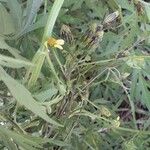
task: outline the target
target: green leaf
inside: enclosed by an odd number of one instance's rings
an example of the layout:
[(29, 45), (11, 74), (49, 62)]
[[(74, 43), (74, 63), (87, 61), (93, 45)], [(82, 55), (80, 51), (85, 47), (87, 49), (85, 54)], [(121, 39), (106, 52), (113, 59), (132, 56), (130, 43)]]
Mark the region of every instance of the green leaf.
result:
[(148, 23), (150, 23), (150, 4), (145, 2), (144, 5), (145, 11), (148, 19)]
[(46, 24), (46, 23), (48, 16), (46, 15), (41, 16), (34, 24), (29, 25), (27, 29), (23, 31), (20, 35), (21, 36), (27, 33), (40, 28), (44, 27)]
[(25, 23), (26, 24), (22, 25), (22, 29), (20, 31), (16, 36), (18, 37), (23, 35), (24, 34), (28, 32), (29, 31), (25, 31), (28, 30), (29, 26), (33, 24), (35, 19), (37, 15), (37, 11), (38, 12), (40, 7), (42, 4), (43, 0), (35, 0), (37, 1), (33, 0), (28, 0), (27, 2), (26, 15), (25, 19)]
[[(0, 49), (6, 50), (6, 51), (8, 50), (15, 58), (10, 57), (2, 55), (0, 55), (0, 63), (1, 65), (13, 68), (30, 67), (28, 66), (33, 67), (33, 64), (31, 63), (26, 59), (19, 54), (20, 52), (16, 49), (12, 47), (11, 47), (5, 42), (4, 38), (0, 36)], [(16, 58), (18, 59), (15, 59)]]
[(5, 35), (13, 33), (15, 31), (13, 21), (10, 14), (8, 13), (4, 6), (0, 3), (0, 34)]
[(21, 4), (16, 0), (11, 1), (13, 0), (7, 0), (7, 4), (9, 9), (10, 9), (10, 12), (13, 18), (14, 24), (16, 28), (16, 30), (20, 30), (22, 26), (22, 11)]
[(50, 100), (53, 96), (57, 94), (58, 90), (59, 89), (57, 89), (53, 86), (52, 85), (50, 89), (49, 89), (36, 94), (34, 94), (34, 96), (39, 102), (43, 102), (49, 99)]
[(136, 146), (132, 140), (124, 142), (124, 150), (138, 150), (137, 146)]
[(132, 80), (131, 93), (130, 93), (132, 101), (133, 100), (134, 100), (138, 101), (136, 100), (140, 101), (139, 100), (144, 104), (144, 106), (145, 104), (150, 111), (150, 91), (147, 89), (150, 88), (150, 86), (149, 82), (145, 81), (144, 77), (143, 76), (143, 70), (135, 69), (133, 71)]
[(8, 52), (10, 53), (16, 58), (22, 59), (25, 60), (27, 59), (24, 58), (20, 55), (19, 54), (20, 52), (15, 48), (9, 46), (5, 41), (4, 37), (1, 37), (0, 35), (0, 49), (6, 50), (10, 51)]
[[(106, 6), (108, 5), (103, 5), (105, 4), (101, 1), (93, 0), (86, 0), (85, 3), (88, 8), (93, 10), (93, 14), (92, 12), (93, 15), (98, 17), (103, 18), (104, 16), (108, 11), (107, 7)], [(99, 9), (100, 8), (102, 9)]]
[[(10, 150), (18, 150), (14, 142), (11, 140), (11, 138), (7, 135), (6, 132), (4, 132), (4, 130), (1, 131), (1, 129), (4, 129), (0, 127), (0, 139), (2, 139), (2, 140), (0, 140), (1, 141), (4, 143), (4, 144), (8, 149), (10, 149)], [(4, 133), (3, 133), (4, 132)]]
[(129, 56), (131, 57), (127, 58), (127, 62), (126, 60), (127, 65), (133, 68), (141, 69), (144, 68), (145, 64), (145, 59), (143, 57), (137, 56)]
[(141, 92), (142, 96), (141, 94), (141, 101), (146, 105), (149, 110), (150, 110), (150, 91), (148, 89), (150, 86), (150, 85), (147, 84), (145, 80), (144, 80), (142, 75), (140, 73), (139, 80), (139, 86), (141, 90), (142, 94)]
[(78, 9), (82, 7), (81, 6), (84, 0), (77, 0), (73, 2), (75, 3), (74, 4), (71, 10), (73, 11)]
[(33, 68), (33, 64), (29, 62), (21, 60), (22, 59), (18, 60), (20, 59), (14, 59), (14, 58), (2, 55), (0, 55), (0, 65), (13, 68), (18, 68), (27, 67), (31, 67), (32, 66)]
[(60, 146), (63, 147), (63, 146), (67, 146), (67, 144), (61, 141), (48, 138), (33, 137), (33, 136), (23, 134), (19, 133), (19, 134), (14, 131), (12, 131), (6, 128), (1, 125), (0, 126), (0, 137), (5, 145), (7, 147), (11, 149), (9, 150), (17, 150), (16, 145), (16, 144), (20, 146), (26, 150), (32, 150), (43, 149), (43, 145), (47, 143)]
[(32, 139), (32, 141), (29, 136), (24, 136), (26, 135), (16, 133), (8, 129), (3, 127), (3, 126), (0, 125), (0, 136), (2, 136), (2, 135), (8, 138), (4, 139), (7, 140), (5, 141), (2, 139), (6, 147), (7, 146), (9, 148), (10, 148), (11, 145), (11, 147), (11, 150), (15, 150), (16, 149), (12, 149), (13, 148), (11, 144), (10, 146), (10, 143), (8, 143), (10, 140), (13, 145), (14, 146), (15, 144), (15, 143), (22, 147), (22, 148), (27, 149), (33, 150), (37, 150), (37, 148), (42, 148), (41, 143), (38, 143)]
[(134, 3), (132, 1), (130, 2), (127, 0), (116, 0), (117, 2), (121, 7), (122, 8), (126, 9), (132, 12), (136, 11), (134, 9)]
[(138, 69), (134, 69), (132, 75), (132, 84), (130, 90), (130, 95), (132, 100), (134, 101), (134, 100), (136, 96), (136, 90), (138, 78), (139, 77), (138, 73)]
[[(101, 45), (100, 49), (103, 53), (102, 52), (101, 56), (109, 56), (111, 54), (119, 53), (120, 51), (130, 48), (134, 44), (135, 40), (140, 33), (140, 30), (136, 22), (131, 22), (130, 21), (132, 20), (133, 21), (133, 17), (134, 19), (133, 15), (127, 22), (129, 23), (129, 21), (131, 23), (129, 27), (122, 31), (122, 33), (118, 34), (120, 35), (110, 32), (109, 32), (105, 34), (104, 35), (103, 41), (101, 43), (102, 47)], [(123, 24), (125, 24), (124, 21)]]
[(28, 0), (27, 2), (27, 6), (26, 11), (27, 12), (26, 19), (25, 24), (26, 22), (25, 26), (27, 26), (31, 24), (35, 18), (37, 14), (37, 12), (38, 12), (40, 7), (42, 4), (43, 0), (35, 0), (37, 1), (32, 0)]
[(120, 7), (116, 0), (108, 0), (105, 2), (107, 2), (110, 8), (114, 11), (119, 9)]
[(28, 109), (30, 110), (38, 116), (42, 118), (46, 121), (54, 125), (59, 126), (63, 126), (61, 125), (55, 121), (50, 118), (49, 117), (46, 112), (46, 108), (38, 103), (38, 102), (34, 100), (30, 92), (21, 84), (16, 81), (4, 71), (2, 67), (0, 67), (0, 75), (1, 79), (6, 85), (15, 99), (19, 102), (18, 103), (24, 106)]
[(63, 6), (64, 7), (68, 7), (74, 4), (76, 2), (73, 0), (65, 0)]

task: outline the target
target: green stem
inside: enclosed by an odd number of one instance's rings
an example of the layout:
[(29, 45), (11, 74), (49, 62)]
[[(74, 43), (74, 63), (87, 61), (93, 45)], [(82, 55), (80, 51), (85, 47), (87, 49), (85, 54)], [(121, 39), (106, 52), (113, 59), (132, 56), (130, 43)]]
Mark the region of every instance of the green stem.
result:
[(43, 37), (42, 42), (43, 44), (46, 40), (46, 39), (52, 35), (53, 28), (55, 23), (60, 10), (63, 4), (64, 0), (55, 0), (55, 1), (51, 10), (48, 17), (47, 23), (45, 28)]
[(46, 14), (47, 8), (47, 0), (45, 0), (44, 3), (44, 16)]
[(58, 63), (63, 74), (65, 77), (65, 72), (61, 63), (56, 53), (56, 50), (53, 50), (53, 53)]
[(56, 81), (57, 81), (57, 85), (60, 93), (63, 95), (65, 94), (66, 90), (66, 88), (62, 81), (60, 80), (55, 69), (53, 64), (49, 56), (49, 54), (47, 50), (46, 59), (47, 61), (53, 74)]
[(92, 62), (88, 63), (90, 62), (86, 63), (84, 63), (77, 66), (79, 66), (94, 65), (99, 65), (100, 63), (100, 65), (111, 62), (111, 63), (114, 62), (119, 62), (117, 63), (121, 62), (126, 61), (129, 59), (150, 59), (150, 56), (142, 55), (137, 56), (139, 55), (136, 56), (135, 54), (134, 56), (130, 56), (119, 58), (115, 58), (103, 60)]
[(48, 51), (46, 55), (46, 59), (48, 63), (48, 65), (49, 65), (52, 72), (54, 76), (55, 80), (57, 80), (57, 82), (60, 82), (61, 84), (61, 82), (58, 76), (53, 64), (49, 56), (49, 55)]
[(124, 131), (136, 133), (143, 134), (150, 135), (150, 132), (146, 131), (137, 130), (128, 128), (121, 127), (117, 127), (116, 129)]
[[(28, 82), (28, 87), (30, 87), (31, 88), (36, 82), (38, 78), (41, 71), (41, 69), (43, 65), (44, 61), (46, 57), (46, 51), (47, 51), (45, 46), (44, 45), (44, 44), (48, 37), (50, 37), (52, 33), (54, 25), (58, 16), (59, 12), (64, 1), (65, 0), (55, 0), (55, 1), (49, 14), (46, 26), (44, 32), (40, 48), (38, 50), (34, 56), (32, 62), (35, 66), (36, 67), (32, 68), (30, 67), (27, 73), (26, 78)], [(56, 71), (52, 70), (53, 73)], [(57, 76), (55, 72), (55, 77)], [(50, 69), (53, 69), (53, 67), (51, 66), (52, 68)], [(59, 80), (58, 76), (57, 79), (58, 80)]]

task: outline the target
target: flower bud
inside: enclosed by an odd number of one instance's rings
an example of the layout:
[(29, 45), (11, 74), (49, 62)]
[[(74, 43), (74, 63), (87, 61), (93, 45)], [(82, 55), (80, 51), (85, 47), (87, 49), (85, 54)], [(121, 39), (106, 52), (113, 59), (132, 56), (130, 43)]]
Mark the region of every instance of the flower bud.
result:
[(112, 13), (107, 16), (106, 17), (103, 22), (103, 24), (109, 24), (115, 20), (119, 15), (119, 12), (117, 11), (113, 13)]

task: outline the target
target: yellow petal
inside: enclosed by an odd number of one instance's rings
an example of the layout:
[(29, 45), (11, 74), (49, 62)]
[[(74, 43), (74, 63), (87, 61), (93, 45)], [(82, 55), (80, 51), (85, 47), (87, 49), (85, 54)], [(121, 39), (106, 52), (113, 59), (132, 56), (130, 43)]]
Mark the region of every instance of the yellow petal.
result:
[(53, 46), (59, 49), (63, 49), (64, 48), (60, 45), (56, 44)]
[(60, 39), (58, 39), (57, 42), (58, 45), (64, 45), (64, 40)]
[(57, 40), (55, 38), (49, 37), (47, 41), (47, 44), (52, 47), (56, 44), (57, 44)]

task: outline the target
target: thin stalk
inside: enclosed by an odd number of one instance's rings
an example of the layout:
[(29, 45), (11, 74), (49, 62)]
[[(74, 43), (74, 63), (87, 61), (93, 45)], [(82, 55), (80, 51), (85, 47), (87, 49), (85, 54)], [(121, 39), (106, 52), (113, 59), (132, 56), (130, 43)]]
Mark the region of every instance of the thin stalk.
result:
[(129, 101), (131, 108), (131, 110), (132, 114), (135, 127), (137, 130), (136, 120), (135, 113), (135, 109), (133, 101), (132, 101), (128, 92), (126, 89), (126, 88), (120, 80), (120, 78), (114, 73), (115, 72), (111, 70), (112, 73), (116, 78), (119, 82), (118, 83), (123, 89), (126, 94), (127, 97)]
[(133, 55), (135, 56), (130, 56), (119, 58), (115, 58), (103, 60), (92, 62), (84, 63), (77, 66), (81, 67), (79, 66), (93, 65), (100, 65), (104, 63), (114, 62), (118, 62), (127, 61), (129, 59), (141, 59), (139, 58), (146, 59), (150, 59), (150, 56), (142, 55), (138, 55), (140, 56)]
[[(41, 69), (43, 65), (44, 61), (46, 57), (46, 52), (47, 50), (45, 46), (44, 45), (44, 44), (48, 37), (49, 37), (53, 34), (52, 33), (54, 26), (55, 23), (60, 10), (64, 1), (65, 0), (55, 0), (55, 1), (49, 14), (48, 17), (47, 23), (45, 28), (41, 44), (40, 48), (38, 50), (34, 56), (32, 62), (35, 66), (36, 67), (32, 68), (30, 67), (26, 75), (26, 81), (28, 81), (28, 87), (31, 88), (36, 82), (38, 78), (41, 71)], [(52, 73), (53, 72), (55, 77), (56, 77), (58, 81), (59, 80), (56, 73), (54, 73), (56, 71), (52, 70)], [(52, 69), (54, 68), (51, 66), (53, 65), (49, 65), (53, 68), (51, 68)]]
[(51, 10), (49, 14), (46, 26), (44, 32), (42, 40), (42, 43), (44, 43), (47, 39), (49, 37), (53, 34), (52, 33), (54, 26), (55, 23), (60, 10), (63, 4), (64, 0), (55, 0), (55, 1)]
[(61, 81), (58, 76), (53, 64), (50, 57), (49, 56), (48, 52), (46, 55), (46, 59), (48, 63), (48, 65), (49, 65), (51, 70), (53, 74), (55, 79), (59, 82), (61, 83)]
[(53, 50), (53, 53), (55, 57), (57, 62), (58, 62), (60, 68), (64, 76), (65, 76), (65, 72), (61, 63), (57, 55), (55, 50)]
[(137, 130), (128, 128), (120, 127), (115, 128), (118, 130), (120, 130), (130, 132), (142, 134), (150, 135), (150, 132), (146, 131)]
[(47, 8), (47, 0), (45, 0), (44, 3), (44, 16), (46, 14)]
[(93, 83), (91, 82), (93, 82), (99, 77), (106, 71), (107, 71), (107, 68), (105, 69), (99, 74), (95, 77), (88, 83), (87, 82), (86, 87), (85, 85), (82, 89), (82, 91), (91, 84)]
[(57, 85), (61, 94), (64, 95), (66, 91), (65, 85), (63, 83), (59, 78), (53, 64), (49, 56), (49, 54), (47, 50), (46, 59), (47, 61), (53, 74), (56, 81), (57, 81)]

